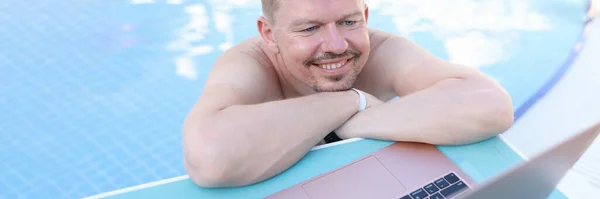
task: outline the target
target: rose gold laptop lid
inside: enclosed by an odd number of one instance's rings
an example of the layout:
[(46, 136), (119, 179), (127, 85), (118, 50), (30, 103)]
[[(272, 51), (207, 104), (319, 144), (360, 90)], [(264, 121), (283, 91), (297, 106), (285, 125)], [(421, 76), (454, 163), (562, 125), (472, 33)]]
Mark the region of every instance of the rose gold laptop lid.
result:
[(557, 185), (593, 142), (600, 131), (600, 122), (582, 132), (577, 134), (527, 161), (509, 170), (489, 181), (472, 188), (471, 190), (457, 197), (464, 199), (495, 199), (518, 198), (537, 199), (548, 198)]

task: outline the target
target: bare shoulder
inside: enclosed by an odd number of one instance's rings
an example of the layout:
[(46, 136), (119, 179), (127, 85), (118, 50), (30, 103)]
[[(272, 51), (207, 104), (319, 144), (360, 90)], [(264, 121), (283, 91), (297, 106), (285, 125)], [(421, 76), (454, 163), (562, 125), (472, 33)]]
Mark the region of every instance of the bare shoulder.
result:
[[(430, 58), (432, 55), (428, 53), (425, 49), (411, 41), (397, 34), (396, 34), (382, 30), (374, 29), (370, 29), (371, 48), (370, 61), (375, 64), (380, 65), (388, 65), (389, 61), (400, 62), (404, 67), (408, 64), (417, 63), (426, 58)], [(395, 64), (394, 69), (398, 69), (399, 64)]]
[(262, 47), (260, 37), (254, 37), (246, 40), (227, 50), (221, 54), (215, 62), (207, 78), (200, 98), (197, 104), (198, 108), (213, 110), (219, 110), (231, 105), (246, 104), (254, 104), (277, 99), (281, 94), (277, 77), (272, 65)]
[(439, 82), (447, 79), (458, 78), (475, 75), (481, 75), (474, 68), (452, 63), (435, 56), (423, 47), (408, 39), (399, 35), (379, 30), (371, 30), (372, 51), (368, 64), (385, 71), (387, 75), (386, 81), (397, 94), (402, 96), (427, 88)]
[(387, 100), (399, 95), (396, 88), (396, 81), (400, 73), (404, 73), (409, 68), (428, 54), (423, 49), (413, 44), (412, 42), (401, 36), (393, 33), (378, 29), (369, 28), (370, 50), (369, 57), (365, 67), (361, 73), (361, 75), (357, 81), (357, 85), (370, 92), (381, 99)]

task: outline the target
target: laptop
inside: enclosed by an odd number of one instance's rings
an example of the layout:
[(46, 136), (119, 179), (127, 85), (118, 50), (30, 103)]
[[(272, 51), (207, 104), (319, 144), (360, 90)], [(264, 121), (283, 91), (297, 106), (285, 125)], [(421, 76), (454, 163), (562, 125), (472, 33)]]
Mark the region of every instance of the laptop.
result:
[(600, 122), (592, 126), (530, 159), (480, 184), (476, 182), (434, 146), (429, 144), (398, 142), (390, 145), (334, 170), (314, 177), (266, 197), (270, 199), (331, 199), (335, 198), (354, 199), (433, 199), (456, 198), (464, 199), (525, 198), (531, 199), (546, 198), (554, 191), (555, 187), (592, 143), (600, 131)]

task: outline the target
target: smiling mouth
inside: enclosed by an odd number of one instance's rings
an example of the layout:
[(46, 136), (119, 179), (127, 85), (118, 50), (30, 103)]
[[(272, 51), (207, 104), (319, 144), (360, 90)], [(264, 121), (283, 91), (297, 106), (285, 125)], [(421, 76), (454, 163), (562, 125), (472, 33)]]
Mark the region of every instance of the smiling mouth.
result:
[(346, 59), (339, 62), (323, 64), (313, 64), (314, 66), (319, 67), (323, 69), (329, 70), (333, 70), (338, 69), (342, 67), (348, 63), (352, 58), (348, 58), (350, 59)]

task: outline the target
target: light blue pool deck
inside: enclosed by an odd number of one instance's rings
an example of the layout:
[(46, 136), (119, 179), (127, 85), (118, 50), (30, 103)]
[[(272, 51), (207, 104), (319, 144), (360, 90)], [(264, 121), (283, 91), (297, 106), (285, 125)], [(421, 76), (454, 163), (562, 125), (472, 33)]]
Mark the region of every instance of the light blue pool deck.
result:
[[(77, 198), (183, 175), (181, 147), (181, 125), (186, 113), (202, 91), (202, 86), (213, 63), (223, 50), (257, 33), (255, 20), (260, 13), (260, 1), (240, 0), (209, 1), (165, 0), (104, 1), (100, 0), (71, 1), (47, 0), (20, 1), (16, 0), (4, 0), (0, 5), (0, 198)], [(401, 34), (423, 46), (439, 57), (477, 67), (500, 82), (511, 93), (517, 116), (523, 113), (542, 91), (550, 89), (553, 82), (566, 70), (574, 48), (580, 40), (584, 24), (587, 0), (480, 1), (476, 0), (447, 1), (441, 0), (426, 1), (366, 0), (370, 7), (370, 26)]]

